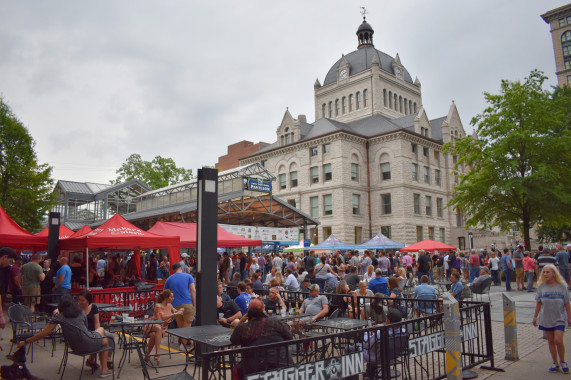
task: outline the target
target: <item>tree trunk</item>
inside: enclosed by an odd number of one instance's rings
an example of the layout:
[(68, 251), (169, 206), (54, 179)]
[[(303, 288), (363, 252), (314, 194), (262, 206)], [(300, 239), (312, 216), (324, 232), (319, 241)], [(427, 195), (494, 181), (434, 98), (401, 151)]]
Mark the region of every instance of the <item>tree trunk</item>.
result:
[(522, 226), (524, 238), (525, 251), (531, 251), (530, 236), (530, 219), (528, 210), (524, 207), (522, 215)]

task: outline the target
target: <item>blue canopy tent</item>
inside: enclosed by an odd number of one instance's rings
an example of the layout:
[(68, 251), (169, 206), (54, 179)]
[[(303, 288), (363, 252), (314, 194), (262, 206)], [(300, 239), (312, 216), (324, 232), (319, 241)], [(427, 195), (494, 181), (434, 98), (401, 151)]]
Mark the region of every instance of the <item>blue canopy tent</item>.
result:
[(366, 242), (362, 244), (355, 246), (355, 249), (399, 249), (405, 247), (405, 244), (396, 243), (390, 239), (379, 232), (373, 238)]
[(351, 250), (356, 249), (356, 245), (349, 245), (336, 238), (332, 233), (328, 238), (321, 243), (320, 244), (307, 247), (304, 247), (304, 250)]

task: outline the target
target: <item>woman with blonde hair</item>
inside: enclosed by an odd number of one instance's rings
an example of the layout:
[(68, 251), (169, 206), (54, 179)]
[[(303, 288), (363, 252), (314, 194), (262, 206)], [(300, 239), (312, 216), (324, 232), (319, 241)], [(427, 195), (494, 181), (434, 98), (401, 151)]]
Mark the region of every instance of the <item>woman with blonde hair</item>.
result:
[(369, 265), (367, 268), (367, 269), (363, 276), (363, 280), (367, 282), (376, 277), (375, 273), (374, 272), (375, 269), (373, 265)]
[(569, 374), (569, 369), (565, 359), (565, 348), (563, 339), (563, 335), (567, 324), (571, 325), (571, 311), (569, 303), (570, 298), (566, 283), (553, 264), (547, 264), (542, 270), (539, 277), (536, 298), (537, 303), (533, 320), (533, 326), (538, 326), (538, 316), (541, 310), (541, 323), (539, 323), (539, 329), (545, 331), (548, 342), (549, 350), (553, 360), (553, 364), (548, 371), (553, 373), (561, 371), (565, 374)]
[(157, 297), (152, 319), (162, 320), (163, 324), (153, 324), (145, 326), (145, 335), (149, 337), (149, 341), (147, 351), (145, 357), (145, 361), (149, 362), (151, 352), (155, 347), (155, 356), (154, 360), (157, 365), (160, 363), (160, 357), (159, 352), (162, 339), (165, 335), (165, 332), (169, 324), (175, 316), (183, 313), (183, 310), (177, 310), (172, 306), (172, 302), (174, 299), (174, 293), (166, 288)]
[(282, 272), (279, 270), (277, 270), (276, 273), (275, 279), (277, 279), (279, 284), (282, 288), (285, 282)]

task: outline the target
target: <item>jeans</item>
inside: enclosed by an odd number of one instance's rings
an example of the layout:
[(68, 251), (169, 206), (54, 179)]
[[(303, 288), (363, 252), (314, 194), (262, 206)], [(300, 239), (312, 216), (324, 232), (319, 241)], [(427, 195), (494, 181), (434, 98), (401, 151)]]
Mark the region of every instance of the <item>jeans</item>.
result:
[(478, 266), (474, 267), (470, 267), (470, 271), (469, 278), (470, 283), (474, 283), (473, 282), (476, 277), (479, 277), (480, 269), (480, 267)]
[(499, 274), (499, 270), (492, 270), (491, 273), (494, 285), (501, 285), (501, 282)]
[(59, 303), (59, 302), (63, 296), (70, 293), (70, 289), (59, 287), (57, 288), (55, 288), (53, 292), (52, 301), (54, 303)]
[(506, 269), (505, 271), (504, 269), (504, 274), (506, 282), (506, 290), (511, 290), (511, 284), (512, 270), (510, 269)]
[(315, 283), (319, 285), (320, 289), (320, 292), (323, 293), (325, 286), (326, 279), (321, 279), (315, 278)]
[(528, 292), (532, 292), (532, 288), (534, 276), (534, 271), (528, 271), (526, 272), (527, 280), (527, 290)]

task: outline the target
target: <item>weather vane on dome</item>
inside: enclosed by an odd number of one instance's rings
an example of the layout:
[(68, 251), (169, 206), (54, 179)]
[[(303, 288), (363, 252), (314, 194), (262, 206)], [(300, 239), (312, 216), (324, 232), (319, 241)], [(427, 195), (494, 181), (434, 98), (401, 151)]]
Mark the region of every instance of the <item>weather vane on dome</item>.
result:
[(359, 12), (362, 14), (363, 18), (364, 22), (366, 18), (366, 14), (368, 14), (368, 13), (365, 7), (360, 7), (361, 11)]

